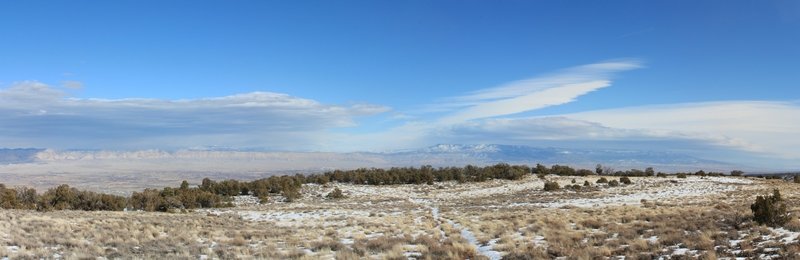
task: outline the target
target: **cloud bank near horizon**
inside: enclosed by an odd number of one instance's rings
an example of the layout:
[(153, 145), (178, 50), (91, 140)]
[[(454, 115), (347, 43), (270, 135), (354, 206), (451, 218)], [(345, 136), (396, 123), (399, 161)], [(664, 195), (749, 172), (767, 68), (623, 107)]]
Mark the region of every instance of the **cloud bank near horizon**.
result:
[(0, 89), (0, 141), (4, 146), (19, 147), (114, 149), (176, 148), (200, 146), (249, 147), (296, 150), (315, 149), (317, 143), (321, 142), (329, 129), (356, 126), (355, 118), (383, 113), (391, 109), (384, 106), (364, 104), (346, 106), (322, 104), (316, 101), (278, 93), (258, 92), (211, 98), (179, 100), (147, 99), (81, 99), (68, 97), (63, 91), (39, 82), (28, 81), (17, 83), (6, 89)]

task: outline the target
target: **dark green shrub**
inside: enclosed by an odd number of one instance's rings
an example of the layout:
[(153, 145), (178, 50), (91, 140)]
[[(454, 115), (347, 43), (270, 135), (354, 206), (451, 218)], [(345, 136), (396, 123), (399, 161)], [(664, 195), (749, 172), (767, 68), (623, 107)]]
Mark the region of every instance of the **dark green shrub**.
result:
[(559, 190), (560, 188), (559, 184), (557, 182), (549, 181), (544, 183), (544, 190), (547, 191), (552, 191)]
[(653, 168), (651, 167), (649, 167), (645, 169), (645, 175), (648, 176), (654, 176), (655, 174), (655, 172)]
[(772, 196), (757, 196), (756, 201), (750, 207), (753, 214), (753, 218), (757, 223), (766, 225), (772, 227), (782, 226), (789, 221), (789, 216), (787, 212), (786, 205), (781, 197), (779, 190), (775, 189)]
[(37, 204), (38, 196), (35, 189), (31, 188), (24, 187), (20, 187), (16, 189), (17, 195), (17, 201), (18, 203), (17, 208), (22, 209), (36, 209)]
[(6, 188), (5, 184), (0, 184), (0, 208), (9, 209), (13, 209), (18, 207), (18, 204), (17, 193), (15, 190)]
[(549, 173), (562, 176), (575, 176), (577, 171), (573, 168), (568, 166), (556, 165), (552, 165)]
[(180, 186), (180, 189), (183, 190), (187, 190), (189, 189), (189, 185), (187, 181), (185, 180), (183, 180)]
[(591, 186), (590, 182), (586, 181), (585, 181), (583, 185), (587, 187)]
[(332, 199), (340, 199), (345, 197), (342, 191), (337, 187), (335, 189), (326, 195), (327, 198)]
[(610, 180), (612, 181), (608, 182), (608, 186), (611, 187), (615, 187), (620, 185), (620, 183), (616, 180)]
[(66, 184), (62, 184), (62, 185), (52, 188), (47, 191), (42, 195), (43, 207), (41, 208), (48, 209), (54, 209), (59, 210), (70, 209), (74, 209), (73, 205), (75, 204), (77, 195), (77, 189), (71, 188)]
[(687, 178), (687, 175), (684, 173), (679, 173), (675, 176), (678, 178), (683, 178), (683, 179)]
[(291, 202), (295, 201), (301, 197), (301, 193), (300, 193), (299, 189), (295, 188), (290, 188), (292, 189), (287, 189), (282, 191), (282, 195), (285, 197), (285, 201), (287, 202)]
[(621, 177), (619, 180), (619, 182), (623, 184), (628, 185), (632, 183), (630, 179), (627, 177)]
[(576, 179), (573, 178), (571, 181), (571, 183), (575, 184), (577, 182)]
[(667, 174), (660, 172), (659, 171), (656, 175), (657, 177), (666, 178), (667, 176)]
[(608, 180), (604, 177), (602, 177), (595, 182), (597, 183), (608, 183)]
[(743, 176), (744, 172), (740, 170), (734, 170), (730, 172), (730, 175), (733, 176)]

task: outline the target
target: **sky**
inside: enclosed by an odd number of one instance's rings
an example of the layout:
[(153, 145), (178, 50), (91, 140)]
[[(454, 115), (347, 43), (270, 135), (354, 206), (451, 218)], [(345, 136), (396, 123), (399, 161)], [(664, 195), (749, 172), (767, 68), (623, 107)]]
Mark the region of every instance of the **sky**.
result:
[(675, 151), (704, 157), (800, 169), (800, 46), (800, 1), (220, 1), (0, 1), (0, 147), (36, 147), (60, 149), (101, 149), (118, 150), (220, 147), (289, 151), (386, 151), (419, 148), (441, 143), (474, 144), (488, 143), (583, 148), (603, 148)]

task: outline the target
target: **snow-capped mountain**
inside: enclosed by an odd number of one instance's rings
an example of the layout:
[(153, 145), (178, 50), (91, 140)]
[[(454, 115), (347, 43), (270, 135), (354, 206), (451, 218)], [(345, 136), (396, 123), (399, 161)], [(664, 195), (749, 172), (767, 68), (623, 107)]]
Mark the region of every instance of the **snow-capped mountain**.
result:
[(683, 154), (667, 152), (631, 150), (595, 149), (573, 149), (549, 147), (537, 147), (517, 145), (485, 144), (470, 145), (454, 144), (440, 144), (418, 150), (395, 153), (391, 154), (395, 161), (401, 161), (414, 160), (432, 162), (440, 161), (454, 163), (462, 159), (464, 163), (481, 164), (489, 164), (503, 162), (525, 164), (532, 164), (541, 163), (546, 165), (555, 164), (570, 165), (590, 168), (597, 164), (609, 165), (623, 169), (632, 168), (659, 167), (672, 170), (701, 168), (722, 169), (739, 167), (730, 163), (703, 159)]

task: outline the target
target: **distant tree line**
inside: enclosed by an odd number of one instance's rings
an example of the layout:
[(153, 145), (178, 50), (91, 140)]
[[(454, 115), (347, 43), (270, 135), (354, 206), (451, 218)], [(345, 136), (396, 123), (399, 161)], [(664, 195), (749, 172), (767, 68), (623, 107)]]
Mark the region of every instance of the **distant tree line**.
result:
[(456, 181), (460, 183), (471, 182), (481, 182), (493, 179), (518, 180), (531, 173), (531, 168), (525, 165), (511, 165), (504, 163), (499, 163), (494, 165), (482, 167), (478, 166), (468, 165), (464, 167), (443, 167), (435, 168), (429, 165), (418, 167), (393, 167), (388, 169), (374, 168), (363, 168), (345, 171), (339, 170), (331, 171), (320, 174), (312, 174), (306, 177), (306, 183), (311, 183), (324, 184), (328, 182), (333, 182), (357, 184), (376, 185), (415, 184), (433, 184), (433, 182), (439, 182)]
[[(542, 177), (549, 174), (564, 176), (608, 175), (613, 176), (653, 176), (666, 177), (664, 173), (654, 171), (651, 167), (644, 170), (633, 169), (624, 171), (616, 171), (598, 164), (595, 170), (579, 169), (561, 165), (553, 165), (549, 167), (539, 164), (532, 168), (525, 165), (510, 165), (503, 162), (489, 166), (442, 167), (436, 168), (429, 165), (418, 167), (393, 167), (388, 169), (374, 168), (361, 168), (353, 170), (336, 170), (323, 173), (306, 175), (300, 174), (269, 177), (252, 181), (242, 181), (232, 180), (214, 181), (205, 177), (197, 187), (190, 187), (187, 181), (183, 181), (179, 187), (166, 187), (162, 189), (146, 189), (140, 192), (134, 192), (128, 197), (79, 190), (65, 185), (58, 186), (40, 194), (33, 189), (24, 187), (8, 188), (0, 183), (0, 208), (11, 209), (60, 210), (103, 210), (116, 211), (120, 210), (169, 211), (233, 206), (231, 196), (242, 195), (253, 195), (265, 202), (273, 195), (281, 195), (287, 203), (301, 198), (301, 185), (311, 183), (323, 185), (331, 182), (364, 185), (431, 184), (438, 182), (454, 181), (459, 183), (472, 182), (482, 182), (495, 179), (518, 180), (532, 174)], [(702, 170), (694, 173), (677, 173), (678, 178), (688, 175), (707, 176), (719, 176), (723, 173), (711, 172), (707, 173)], [(741, 176), (744, 172), (732, 170), (731, 175)], [(342, 197), (338, 194), (332, 197)]]
[(0, 208), (9, 209), (34, 209), (42, 211), (71, 209), (78, 210), (94, 211), (101, 210), (123, 210), (126, 206), (127, 198), (120, 196), (78, 190), (67, 185), (62, 185), (52, 188), (39, 195), (34, 188), (21, 187), (13, 189), (7, 188), (4, 184), (0, 184)]

